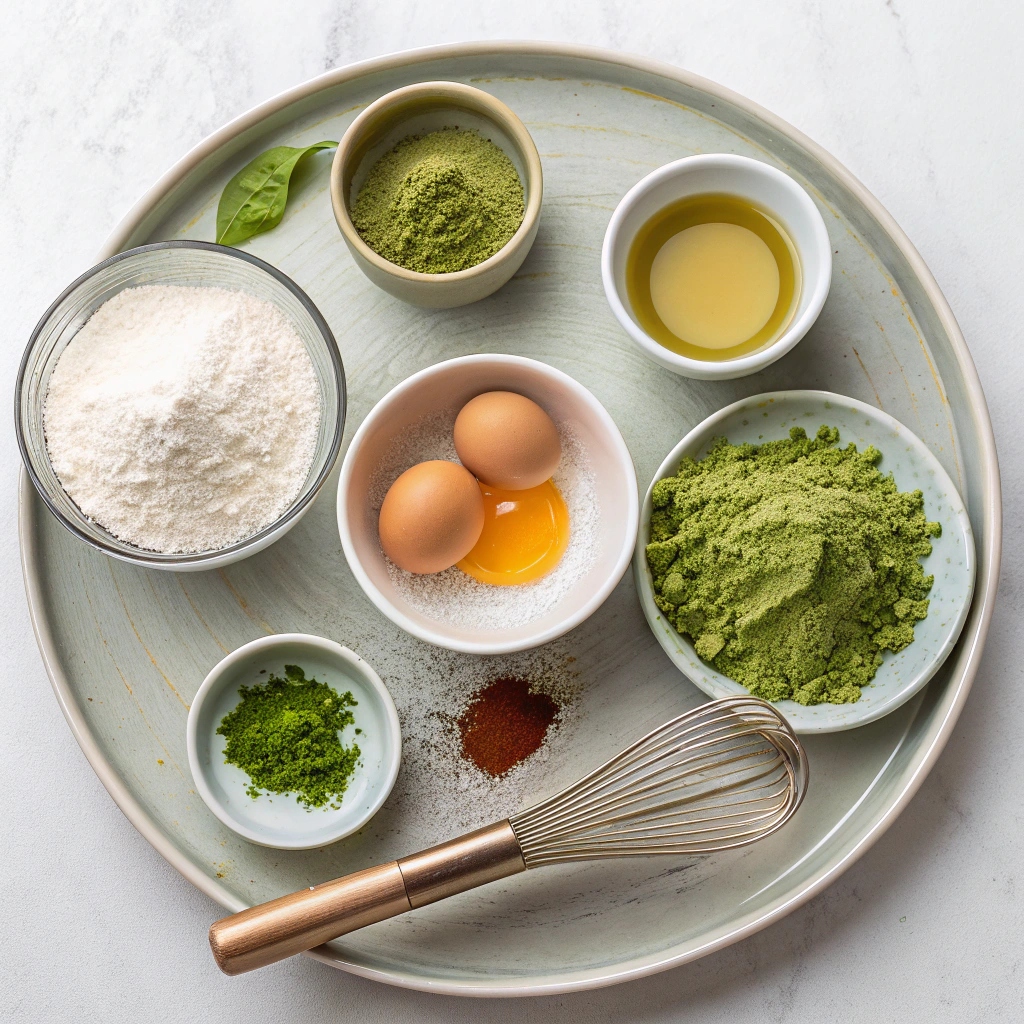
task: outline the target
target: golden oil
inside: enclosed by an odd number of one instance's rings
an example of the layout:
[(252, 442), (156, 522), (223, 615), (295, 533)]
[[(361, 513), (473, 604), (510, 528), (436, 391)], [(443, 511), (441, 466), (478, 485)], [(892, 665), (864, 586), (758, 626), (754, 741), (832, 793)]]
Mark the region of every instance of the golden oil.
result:
[(642, 329), (668, 349), (692, 359), (721, 361), (749, 354), (775, 341), (788, 328), (799, 302), (801, 282), (799, 262), (794, 245), (781, 225), (768, 213), (739, 197), (723, 194), (704, 194), (685, 198), (661, 210), (643, 225), (633, 242), (626, 263), (627, 295)]

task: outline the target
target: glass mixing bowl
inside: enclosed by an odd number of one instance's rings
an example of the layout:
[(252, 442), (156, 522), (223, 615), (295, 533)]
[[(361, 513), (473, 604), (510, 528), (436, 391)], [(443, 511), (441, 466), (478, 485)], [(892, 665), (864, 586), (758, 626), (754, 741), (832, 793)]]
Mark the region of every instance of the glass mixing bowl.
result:
[[(212, 569), (245, 558), (278, 540), (301, 518), (334, 466), (341, 447), (346, 407), (345, 378), (340, 354), (329, 326), (306, 294), (282, 272), (246, 252), (206, 242), (181, 240), (149, 244), (123, 252), (95, 266), (69, 286), (44, 315), (31, 335), (20, 369), (15, 397), (15, 416), (18, 441), (26, 469), (43, 501), (71, 533), (112, 557), (152, 568), (180, 571)], [(274, 304), (287, 317), (306, 346), (313, 365), (320, 395), (321, 419), (314, 457), (301, 490), (284, 514), (260, 532), (224, 548), (188, 554), (158, 552), (142, 549), (118, 539), (82, 512), (63, 489), (51, 465), (46, 448), (43, 425), (43, 409), (50, 376), (66, 346), (98, 307), (124, 288), (152, 284), (220, 287), (244, 292)]]

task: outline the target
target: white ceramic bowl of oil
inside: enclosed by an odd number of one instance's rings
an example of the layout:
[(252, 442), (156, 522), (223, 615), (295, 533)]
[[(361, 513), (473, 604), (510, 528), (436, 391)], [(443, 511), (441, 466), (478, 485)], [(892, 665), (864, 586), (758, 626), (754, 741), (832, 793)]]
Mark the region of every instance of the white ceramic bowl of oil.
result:
[[(790, 176), (767, 163), (731, 154), (707, 154), (684, 158), (662, 166), (638, 182), (618, 204), (607, 227), (602, 254), (602, 276), (607, 299), (619, 323), (649, 357), (676, 373), (693, 378), (718, 380), (732, 379), (759, 371), (791, 350), (811, 327), (821, 311), (829, 290), (832, 271), (832, 249), (822, 216), (808, 193)], [(694, 196), (736, 198), (769, 218), (777, 226), (795, 254), (796, 290), (790, 307), (781, 317), (779, 329), (768, 335), (758, 347), (732, 358), (692, 358), (659, 342), (645, 326), (630, 293), (628, 279), (637, 239), (659, 214)]]
[[(563, 372), (539, 361), (511, 355), (483, 354), (452, 359), (427, 368), (403, 381), (376, 404), (354, 435), (341, 469), (337, 507), (339, 530), (348, 564), (363, 590), (380, 611), (407, 632), (434, 645), (462, 652), (486, 655), (530, 649), (547, 643), (583, 622), (605, 601), (629, 565), (635, 541), (639, 507), (635, 469), (619, 430), (600, 402), (583, 386)], [(583, 454), (597, 514), (591, 524), (593, 558), (557, 599), (528, 621), (499, 625), (474, 625), (427, 613), (395, 582), (379, 543), (375, 475), (401, 437), (433, 414), (448, 412), (452, 418), (469, 399), (491, 390), (511, 390), (532, 399), (549, 413), (563, 435), (563, 460), (566, 456), (565, 431)], [(509, 597), (508, 592), (543, 586), (544, 578), (526, 585), (489, 587), (498, 602)], [(396, 464), (394, 476), (410, 467)]]
[[(401, 730), (395, 704), (377, 673), (359, 656), (334, 641), (306, 634), (284, 634), (262, 637), (240, 647), (220, 661), (206, 677), (190, 707), (187, 725), (187, 746), (189, 762), (196, 788), (211, 811), (228, 827), (251, 842), (272, 848), (296, 850), (319, 848), (350, 835), (362, 828), (384, 804), (397, 778), (401, 755)], [(340, 694), (350, 692), (355, 700), (354, 723), (345, 728), (340, 737), (343, 744), (357, 743), (362, 753), (338, 807), (310, 808), (299, 803), (294, 795), (260, 793), (256, 799), (248, 794), (249, 776), (238, 766), (224, 762), (225, 738), (216, 732), (223, 718), (241, 702), (240, 687), (264, 684), (272, 673), (283, 677), (285, 664), (298, 665), (308, 677), (327, 684)]]

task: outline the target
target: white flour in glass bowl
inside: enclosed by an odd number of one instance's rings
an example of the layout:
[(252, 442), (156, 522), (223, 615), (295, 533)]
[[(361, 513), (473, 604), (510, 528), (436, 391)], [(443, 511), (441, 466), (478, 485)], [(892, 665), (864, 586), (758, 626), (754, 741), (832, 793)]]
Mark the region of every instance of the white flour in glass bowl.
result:
[(321, 413), (318, 387), (311, 359), (295, 328), (274, 304), (243, 292), (214, 287), (148, 285), (124, 289), (99, 307), (63, 350), (50, 378), (43, 415), (47, 453), (61, 485), (82, 512), (116, 537), (139, 548), (166, 553), (193, 553), (224, 548), (261, 531), (284, 513), (300, 491), (314, 457)]

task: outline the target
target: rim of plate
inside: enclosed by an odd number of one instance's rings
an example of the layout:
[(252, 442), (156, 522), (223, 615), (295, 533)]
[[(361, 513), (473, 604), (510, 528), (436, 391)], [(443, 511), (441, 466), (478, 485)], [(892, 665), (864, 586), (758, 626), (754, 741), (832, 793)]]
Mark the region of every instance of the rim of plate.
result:
[[(717, 692), (722, 685), (708, 680), (708, 674), (697, 676), (682, 665), (677, 652), (671, 649), (669, 635), (675, 638), (678, 634), (654, 603), (651, 576), (645, 555), (653, 489), (656, 483), (674, 472), (687, 448), (702, 440), (710, 440), (719, 424), (743, 409), (771, 402), (778, 408), (791, 401), (815, 399), (823, 403), (857, 410), (868, 419), (899, 433), (947, 490), (959, 500), (959, 508), (954, 509), (954, 515), (967, 542), (965, 553), (970, 578), (965, 599), (941, 646), (921, 671), (888, 699), (872, 708), (867, 705), (861, 715), (854, 714), (847, 722), (825, 719), (819, 723), (800, 724), (787, 718), (797, 735), (824, 734), (849, 730), (874, 722), (896, 710), (921, 690), (944, 664), (960, 635), (969, 613), (976, 575), (977, 562), (973, 531), (962, 497), (948, 474), (922, 440), (903, 423), (884, 411), (848, 396), (815, 389), (790, 389), (759, 394), (738, 400), (712, 414), (697, 424), (672, 448), (656, 471), (643, 500), (633, 562), (634, 578), (645, 617), (660, 645), (685, 678), (713, 699), (733, 694)], [(784, 714), (793, 701), (772, 703)], [(738, 688), (736, 696), (748, 692), (740, 684), (728, 679)], [(693, 644), (683, 637), (678, 637), (690, 652)], [(850, 705), (827, 705), (846, 709)]]
[[(781, 919), (829, 886), (880, 838), (913, 797), (943, 749), (961, 713), (977, 671), (990, 624), (998, 583), (1002, 536), (1001, 486), (993, 431), (987, 405), (974, 362), (947, 300), (912, 242), (873, 194), (825, 149), (767, 109), (729, 89), (666, 62), (592, 46), (530, 41), (500, 41), (450, 44), (401, 51), (331, 70), (257, 105), (201, 141), (156, 182), (119, 223), (102, 247), (100, 260), (118, 252), (155, 211), (164, 197), (204, 160), (236, 137), (292, 104), (327, 89), (365, 76), (440, 60), (472, 57), (533, 56), (575, 59), (620, 67), (673, 81), (729, 103), (804, 149), (855, 197), (890, 238), (922, 286), (941, 321), (959, 363), (981, 447), (984, 479), (983, 505), (978, 514), (984, 523), (986, 543), (978, 563), (978, 583), (954, 669), (960, 680), (928, 743), (919, 751), (899, 793), (875, 819), (852, 848), (795, 891), (786, 894), (763, 912), (750, 914), (683, 948), (675, 947), (608, 967), (569, 971), (540, 981), (528, 978), (493, 983), (483, 979), (441, 981), (409, 972), (368, 968), (345, 960), (325, 946), (306, 954), (360, 976), (411, 989), (446, 994), (491, 997), (559, 994), (603, 987), (648, 976), (701, 957), (749, 936)], [(80, 747), (119, 808), (154, 848), (190, 882), (230, 912), (247, 908), (245, 903), (202, 871), (166, 836), (125, 785), (97, 744), (69, 685), (47, 620), (35, 542), (35, 491), (22, 468), (19, 498), (19, 536), (30, 618), (44, 664), (60, 706)]]

